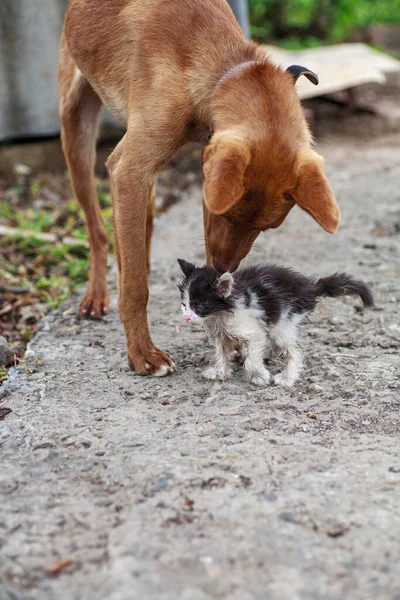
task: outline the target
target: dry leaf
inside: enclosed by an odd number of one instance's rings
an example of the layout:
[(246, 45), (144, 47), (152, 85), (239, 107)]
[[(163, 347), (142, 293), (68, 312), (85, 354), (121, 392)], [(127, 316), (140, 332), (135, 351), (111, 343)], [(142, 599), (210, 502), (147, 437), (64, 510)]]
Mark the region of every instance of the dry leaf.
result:
[(47, 568), (46, 567), (46, 572), (51, 575), (57, 575), (65, 568), (73, 563), (74, 561), (73, 559), (69, 558), (70, 559), (65, 559), (58, 562), (54, 564)]

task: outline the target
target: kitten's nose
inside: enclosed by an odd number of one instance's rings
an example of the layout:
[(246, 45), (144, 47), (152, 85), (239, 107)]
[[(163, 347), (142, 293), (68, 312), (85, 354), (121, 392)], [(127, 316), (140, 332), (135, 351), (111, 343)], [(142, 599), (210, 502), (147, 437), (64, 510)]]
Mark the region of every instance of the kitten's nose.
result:
[(188, 316), (184, 316), (184, 320), (187, 322), (190, 322), (191, 320), (192, 319)]

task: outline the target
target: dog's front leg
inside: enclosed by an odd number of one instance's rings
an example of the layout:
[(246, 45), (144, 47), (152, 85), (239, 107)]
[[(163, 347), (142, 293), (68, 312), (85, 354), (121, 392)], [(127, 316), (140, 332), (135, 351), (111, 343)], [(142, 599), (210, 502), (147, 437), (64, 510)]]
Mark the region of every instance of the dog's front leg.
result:
[(150, 336), (147, 319), (148, 290), (146, 260), (146, 225), (148, 200), (151, 186), (155, 179), (156, 166), (149, 163), (150, 152), (144, 153), (140, 140), (131, 144), (127, 133), (106, 163), (110, 175), (113, 200), (115, 233), (115, 249), (119, 273), (119, 303), (120, 317), (123, 323), (127, 342), (129, 362), (137, 374), (162, 376), (174, 371), (174, 363), (168, 354), (154, 346)]

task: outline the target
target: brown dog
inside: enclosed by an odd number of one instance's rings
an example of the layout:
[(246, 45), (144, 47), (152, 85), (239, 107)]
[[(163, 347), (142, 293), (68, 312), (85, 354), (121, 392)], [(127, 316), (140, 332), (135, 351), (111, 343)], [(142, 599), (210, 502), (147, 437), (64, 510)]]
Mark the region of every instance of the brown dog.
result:
[(296, 203), (313, 216), (325, 230), (334, 233), (339, 225), (339, 209), (323, 172), (322, 159), (311, 149), (311, 139), (293, 83), (302, 72), (316, 84), (316, 75), (301, 67), (291, 67), (287, 72), (269, 62), (264, 49), (246, 40), (225, 0), (70, 0), (61, 41), (59, 68), (60, 104), (63, 146), (75, 194), (85, 212), (91, 251), (89, 286), (80, 308), (82, 314), (97, 318), (107, 312), (109, 300), (106, 283), (107, 239), (97, 200), (93, 173), (98, 117), (102, 102), (127, 126), (127, 133), (106, 162), (112, 185), (115, 227), (115, 246), (119, 272), (119, 308), (126, 335), (129, 359), (137, 373), (163, 375), (175, 369), (171, 357), (153, 345), (148, 328), (146, 309), (148, 298), (146, 267), (149, 261), (157, 173), (179, 147), (189, 141), (209, 142), (203, 153), (204, 190), (204, 219), (207, 260), (221, 271), (236, 268), (249, 251), (259, 232), (279, 226)]

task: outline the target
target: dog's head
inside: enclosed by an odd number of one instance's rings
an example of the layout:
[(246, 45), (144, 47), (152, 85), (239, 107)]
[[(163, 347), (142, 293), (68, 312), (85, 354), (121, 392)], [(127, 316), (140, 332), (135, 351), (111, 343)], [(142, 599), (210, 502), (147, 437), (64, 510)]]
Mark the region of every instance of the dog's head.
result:
[(312, 149), (311, 138), (294, 85), (296, 74), (282, 70), (268, 63), (255, 63), (224, 80), (217, 88), (212, 101), (212, 117), (215, 133), (203, 154), (203, 166), (204, 182), (203, 187), (206, 245), (214, 266), (223, 271), (237, 267), (250, 250), (253, 243), (261, 231), (278, 227), (295, 204), (306, 210), (327, 232), (334, 233), (339, 226), (340, 214), (333, 192), (324, 174), (322, 158)]

